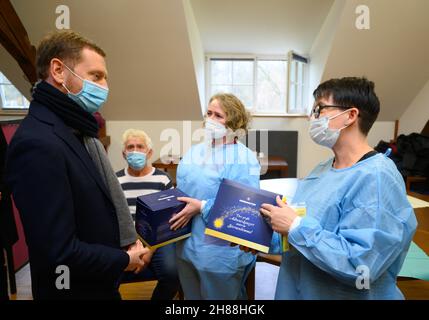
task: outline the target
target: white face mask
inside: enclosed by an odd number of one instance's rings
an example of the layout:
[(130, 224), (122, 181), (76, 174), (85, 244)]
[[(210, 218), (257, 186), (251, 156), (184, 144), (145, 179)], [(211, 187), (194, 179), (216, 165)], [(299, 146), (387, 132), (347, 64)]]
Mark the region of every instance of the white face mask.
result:
[(206, 138), (209, 139), (220, 139), (227, 135), (227, 130), (225, 126), (220, 123), (209, 118), (208, 117), (205, 121)]
[(309, 134), (313, 141), (320, 145), (330, 148), (334, 146), (338, 139), (340, 134), (340, 131), (348, 126), (347, 125), (339, 129), (333, 129), (329, 128), (329, 121), (351, 110), (346, 110), (332, 117), (320, 117), (317, 119), (311, 119), (310, 121)]

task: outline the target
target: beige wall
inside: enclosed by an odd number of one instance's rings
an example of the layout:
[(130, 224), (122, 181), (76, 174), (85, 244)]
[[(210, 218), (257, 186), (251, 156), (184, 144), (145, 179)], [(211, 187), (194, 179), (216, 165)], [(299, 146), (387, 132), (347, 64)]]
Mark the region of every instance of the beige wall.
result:
[(415, 132), (420, 133), (429, 119), (429, 81), (428, 81), (406, 110), (401, 117), (399, 121), (399, 134), (409, 134)]
[[(385, 121), (394, 121), (400, 118), (402, 114), (424, 85), (429, 80), (429, 44), (427, 40), (429, 31), (429, 21), (427, 17), (429, 10), (429, 0), (346, 0), (341, 18), (337, 26), (334, 39), (325, 68), (322, 80), (347, 76), (364, 76), (375, 82), (375, 90), (380, 99), (383, 106), (378, 119)], [(360, 5), (367, 5), (370, 11), (370, 30), (358, 30), (354, 24), (357, 18), (356, 9)]]
[[(27, 31), (32, 44), (37, 45), (45, 34), (56, 30), (55, 23), (57, 17), (55, 10), (58, 5), (67, 5), (70, 10), (70, 25), (72, 29), (91, 39), (104, 49), (107, 55), (107, 65), (109, 73), (109, 99), (102, 111), (106, 119), (123, 121), (136, 119), (155, 120), (172, 120), (199, 119), (201, 115), (201, 107), (184, 9), (182, 1), (176, 0), (126, 0), (116, 1), (94, 0), (45, 0), (41, 1), (11, 0)], [(16, 78), (22, 73), (16, 68)]]
[[(391, 0), (283, 1), (273, 0), (267, 2), (256, 0), (250, 1), (244, 15), (242, 4), (246, 1), (230, 1), (192, 0), (193, 14), (188, 0), (124, 0), (118, 1), (92, 0), (64, 0), (60, 3), (56, 0), (31, 1), (25, 0), (11, 0), (25, 27), (33, 44), (37, 44), (43, 35), (55, 29), (55, 8), (60, 4), (70, 6), (71, 27), (100, 44), (108, 54), (109, 82), (111, 92), (108, 101), (102, 111), (106, 119), (118, 121), (147, 120), (198, 120), (201, 116), (201, 107), (205, 105), (202, 87), (203, 69), (201, 47), (207, 37), (211, 37), (211, 43), (220, 45), (215, 48), (204, 48), (210, 51), (221, 51), (220, 40), (229, 37), (228, 47), (223, 46), (225, 52), (244, 52), (234, 45), (240, 42), (255, 53), (285, 53), (292, 48), (305, 55), (311, 47), (312, 75), (311, 93), (323, 72), (322, 80), (333, 77), (364, 75), (376, 82), (376, 90), (384, 107), (378, 119), (385, 121), (398, 120), (428, 80), (429, 68), (429, 44), (427, 40), (429, 0)], [(22, 73), (14, 62), (4, 52), (0, 54), (0, 66), (5, 70), (7, 75), (24, 93), (28, 95), (28, 85), (23, 84)], [(356, 30), (354, 23), (357, 16), (355, 10), (357, 6), (364, 4), (370, 8), (371, 30)], [(199, 25), (195, 26), (201, 20), (210, 20), (215, 33), (209, 32)], [(210, 7), (202, 17), (199, 8), (205, 4)], [(216, 20), (213, 13), (223, 19), (237, 15), (237, 19)], [(249, 23), (254, 17), (258, 17), (258, 24)], [(240, 22), (241, 28), (227, 26)], [(335, 18), (340, 11), (341, 15), (337, 25)], [(289, 45), (285, 45), (290, 39), (297, 39)], [(258, 38), (254, 31), (255, 26), (258, 30)]]
[[(159, 159), (161, 151), (164, 154), (171, 150), (173, 154), (178, 154), (182, 155), (189, 149), (191, 145), (199, 141), (196, 136), (192, 142), (192, 133), (203, 125), (201, 121), (184, 122), (180, 121), (107, 121), (107, 132), (111, 137), (111, 145), (109, 149), (109, 157), (115, 170), (123, 168), (126, 164), (122, 157), (122, 145), (121, 138), (124, 131), (129, 128), (134, 128), (146, 131), (153, 140), (154, 160)], [(333, 155), (329, 149), (316, 145), (311, 139), (308, 134), (308, 121), (304, 118), (282, 118), (260, 117), (253, 119), (252, 128), (257, 129), (286, 130), (294, 130), (298, 131), (298, 154), (297, 173), (298, 177), (305, 177), (310, 171), (310, 170), (322, 160)], [(394, 122), (376, 122), (369, 135), (368, 139), (371, 146), (375, 146), (379, 140), (389, 141), (393, 138), (394, 126)], [(164, 141), (160, 141), (163, 133), (167, 139)]]

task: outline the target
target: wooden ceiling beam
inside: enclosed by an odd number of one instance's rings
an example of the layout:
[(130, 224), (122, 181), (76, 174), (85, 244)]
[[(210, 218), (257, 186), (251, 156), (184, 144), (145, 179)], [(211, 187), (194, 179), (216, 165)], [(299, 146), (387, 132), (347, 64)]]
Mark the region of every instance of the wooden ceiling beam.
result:
[(37, 81), (37, 77), (35, 64), (36, 50), (30, 41), (24, 26), (12, 5), (10, 0), (0, 0), (0, 43), (18, 63), (25, 75), (27, 79), (32, 85)]

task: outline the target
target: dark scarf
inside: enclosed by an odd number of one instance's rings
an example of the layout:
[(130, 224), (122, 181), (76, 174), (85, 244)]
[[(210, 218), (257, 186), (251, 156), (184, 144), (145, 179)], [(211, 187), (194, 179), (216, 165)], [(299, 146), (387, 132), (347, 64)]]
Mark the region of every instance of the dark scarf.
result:
[(78, 131), (84, 136), (97, 137), (99, 128), (96, 120), (93, 115), (85, 111), (65, 94), (48, 83), (43, 81), (37, 83), (33, 91), (33, 100), (45, 106), (63, 120), (66, 125)]
[(97, 138), (98, 134), (98, 125), (96, 119), (89, 113), (85, 111), (65, 94), (55, 88), (47, 82), (43, 81), (37, 84), (33, 92), (33, 100), (45, 106), (63, 120), (65, 124), (73, 129), (78, 131), (84, 136), (82, 141), (102, 178), (111, 196), (112, 201), (115, 207), (118, 220), (120, 236), (120, 243), (121, 247), (125, 247), (135, 242), (137, 238), (136, 232), (126, 199), (115, 173), (112, 167), (102, 144)]

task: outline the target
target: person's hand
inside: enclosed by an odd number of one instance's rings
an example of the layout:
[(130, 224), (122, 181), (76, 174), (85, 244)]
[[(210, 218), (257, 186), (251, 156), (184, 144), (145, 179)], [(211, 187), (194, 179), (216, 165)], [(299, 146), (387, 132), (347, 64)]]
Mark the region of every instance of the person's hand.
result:
[[(241, 245), (239, 245), (239, 249), (242, 251), (246, 252), (247, 253), (249, 252), (253, 254), (254, 255), (258, 255), (256, 254), (259, 252), (254, 249)], [(230, 243), (230, 246), (234, 247), (238, 245), (239, 244), (234, 243)]]
[(182, 202), (186, 202), (186, 206), (183, 209), (183, 210), (173, 216), (169, 221), (170, 224), (172, 224), (170, 228), (172, 230), (176, 230), (183, 227), (187, 225), (188, 223), (192, 218), (194, 216), (200, 212), (201, 208), (201, 200), (185, 197), (178, 197), (177, 199)]
[(125, 271), (129, 271), (133, 272), (137, 274), (137, 273), (141, 272), (146, 265), (142, 257), (147, 254), (150, 250), (147, 248), (145, 248), (141, 245), (141, 241), (140, 244), (135, 244), (129, 247), (132, 247), (127, 250), (127, 254), (129, 255), (129, 263)]
[(145, 254), (142, 256), (142, 258), (145, 264), (145, 266), (148, 266), (150, 263), (154, 253), (156, 249), (149, 249), (149, 251)]
[[(147, 267), (150, 263), (153, 255), (156, 249), (154, 249), (146, 248), (148, 249), (147, 253), (144, 254), (140, 256), (140, 258), (144, 263), (144, 264), (143, 268)], [(137, 241), (129, 246), (128, 249), (128, 250), (133, 249), (146, 249), (140, 239), (137, 239)], [(141, 268), (140, 272), (142, 270)]]
[(297, 213), (283, 202), (281, 200), (277, 195), (276, 200), (278, 206), (274, 206), (270, 204), (262, 204), (260, 211), (263, 215), (269, 219), (273, 230), (285, 236), (289, 231), (290, 227), (297, 216)]
[(256, 256), (258, 252), (257, 250), (241, 245), (239, 247), (240, 250), (245, 252), (247, 253), (251, 252), (250, 253)]
[(127, 250), (134, 249), (143, 249), (144, 247), (144, 246), (139, 238), (138, 240), (137, 238), (136, 242), (128, 246)]

